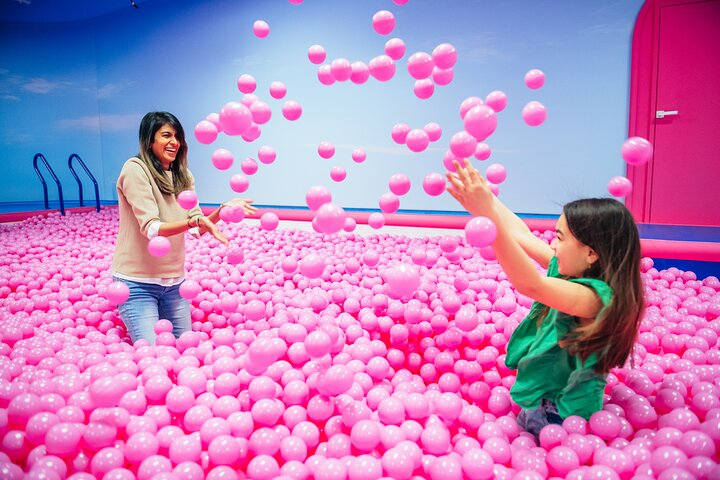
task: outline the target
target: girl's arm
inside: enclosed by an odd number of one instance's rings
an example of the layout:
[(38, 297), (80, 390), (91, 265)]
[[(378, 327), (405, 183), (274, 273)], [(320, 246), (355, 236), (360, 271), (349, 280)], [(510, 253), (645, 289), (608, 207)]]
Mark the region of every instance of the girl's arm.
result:
[(228, 240), (222, 233), (215, 224), (208, 221), (206, 217), (196, 217), (181, 221), (163, 222), (158, 231), (158, 235), (168, 237), (184, 233), (190, 229), (197, 226), (206, 231), (209, 232), (222, 243), (227, 244)]
[(541, 276), (519, 242), (512, 235), (513, 227), (518, 228), (504, 211), (501, 203), (496, 201), (485, 180), (475, 168), (466, 160), (463, 168), (456, 162), (457, 175), (448, 175), (451, 186), (447, 191), (472, 214), (486, 216), (496, 224), (497, 236), (492, 246), (498, 261), (517, 291), (543, 304), (568, 314), (582, 318), (593, 318), (603, 306), (593, 289), (558, 278)]

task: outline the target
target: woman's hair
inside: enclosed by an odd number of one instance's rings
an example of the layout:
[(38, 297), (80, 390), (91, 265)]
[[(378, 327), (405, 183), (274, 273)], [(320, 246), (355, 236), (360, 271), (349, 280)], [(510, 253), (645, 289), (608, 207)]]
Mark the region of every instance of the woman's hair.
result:
[(597, 354), (596, 372), (606, 373), (613, 367), (622, 366), (632, 351), (638, 331), (644, 304), (640, 271), (641, 253), (639, 234), (634, 219), (626, 207), (618, 201), (610, 198), (593, 198), (574, 201), (565, 205), (563, 211), (570, 231), (577, 240), (591, 248), (599, 257), (585, 273), (583, 277), (600, 279), (612, 288), (613, 294), (611, 302), (601, 310), (594, 322), (577, 328), (558, 344), (584, 361), (593, 353)]
[[(146, 165), (161, 192), (166, 195), (177, 194), (190, 188), (191, 184), (190, 174), (187, 168), (187, 152), (188, 148), (183, 127), (179, 120), (172, 114), (168, 112), (149, 112), (142, 119), (139, 130), (139, 143), (140, 149), (137, 155)], [(161, 162), (154, 154), (152, 148), (156, 133), (165, 125), (169, 125), (175, 129), (177, 139), (180, 144), (175, 161), (171, 163), (172, 183), (168, 180)]]

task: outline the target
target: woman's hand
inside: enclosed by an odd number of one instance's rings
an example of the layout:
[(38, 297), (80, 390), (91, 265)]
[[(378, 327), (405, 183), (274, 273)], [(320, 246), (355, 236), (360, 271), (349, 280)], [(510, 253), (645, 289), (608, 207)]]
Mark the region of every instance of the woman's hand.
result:
[(200, 235), (202, 235), (209, 232), (219, 241), (226, 245), (229, 243), (227, 238), (225, 236), (219, 229), (216, 224), (212, 222), (209, 218), (203, 216), (199, 217), (198, 226)]
[(488, 216), (494, 205), (495, 197), (489, 187), (488, 183), (466, 158), (462, 167), (456, 159), (453, 163), (456, 169), (456, 173), (447, 172), (446, 175), (450, 184), (447, 189), (450, 194), (470, 213), (475, 216), (482, 215)]
[(238, 206), (242, 207), (245, 215), (253, 215), (257, 212), (257, 208), (251, 205), (254, 201), (252, 199), (248, 199), (236, 198), (224, 203), (223, 206)]

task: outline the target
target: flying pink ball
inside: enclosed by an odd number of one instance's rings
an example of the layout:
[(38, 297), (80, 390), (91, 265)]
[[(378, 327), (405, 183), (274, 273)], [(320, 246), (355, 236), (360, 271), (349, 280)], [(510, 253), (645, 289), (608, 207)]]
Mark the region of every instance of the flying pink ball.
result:
[(275, 81), (270, 84), (269, 91), (270, 95), (275, 99), (280, 99), (285, 97), (287, 89), (284, 83), (279, 81)]
[(432, 54), (432, 58), (436, 66), (441, 69), (450, 69), (455, 65), (457, 58), (457, 53), (455, 47), (451, 44), (447, 43), (443, 43), (435, 47)]
[(241, 164), (241, 171), (247, 175), (252, 175), (256, 173), (258, 169), (258, 164), (254, 159), (247, 157)]
[(395, 20), (394, 16), (390, 11), (384, 10), (380, 10), (373, 15), (372, 21), (372, 25), (375, 32), (381, 35), (386, 35), (390, 34), (393, 30), (395, 26)]
[(318, 146), (317, 151), (320, 157), (327, 159), (331, 158), (335, 153), (335, 147), (331, 142), (327, 141), (322, 141)]
[(419, 269), (414, 265), (404, 264), (404, 263), (387, 269), (383, 275), (386, 284), (388, 288), (388, 293), (394, 298), (410, 297), (418, 288), (420, 281)]
[(340, 206), (332, 203), (326, 203), (321, 205), (316, 214), (317, 223), (322, 232), (327, 233), (334, 233), (338, 232), (343, 228), (347, 214)]
[(229, 223), (237, 223), (241, 222), (244, 218), (244, 211), (242, 207), (238, 205), (228, 205), (221, 208), (220, 213), (220, 217), (224, 222)]
[(359, 163), (363, 163), (366, 159), (366, 152), (361, 148), (355, 148), (352, 153), (352, 158), (354, 162)]
[(507, 97), (505, 93), (501, 91), (492, 91), (487, 95), (485, 100), (485, 104), (491, 107), (495, 112), (499, 112), (505, 109), (507, 105)]
[(201, 286), (197, 282), (193, 280), (186, 279), (179, 287), (179, 292), (180, 296), (188, 300), (191, 300), (197, 297), (201, 290)]
[(616, 176), (611, 178), (608, 184), (608, 192), (612, 195), (616, 197), (624, 197), (628, 195), (632, 190), (632, 185), (629, 179), (625, 177), (621, 176)]
[(541, 103), (537, 101), (532, 101), (527, 103), (524, 107), (522, 111), (522, 117), (525, 123), (530, 126), (538, 126), (542, 124), (546, 119), (547, 115), (546, 107)]
[(409, 192), (411, 185), (410, 179), (406, 175), (401, 173), (398, 173), (391, 176), (389, 180), (389, 188), (392, 193), (399, 196), (405, 195)]
[(369, 79), (370, 73), (369, 66), (363, 62), (359, 61), (351, 63), (351, 74), (350, 79), (353, 83), (358, 84), (363, 84)]
[(342, 182), (346, 177), (346, 170), (344, 167), (340, 166), (335, 166), (331, 168), (330, 172), (330, 176), (333, 181), (338, 182)]
[(494, 241), (497, 235), (496, 227), (493, 221), (487, 217), (479, 216), (471, 219), (465, 226), (465, 235), (468, 244), (474, 247), (486, 247), (491, 245)]
[(270, 119), (272, 115), (272, 111), (269, 105), (262, 101), (258, 100), (251, 104), (250, 109), (252, 115), (252, 119), (255, 124), (261, 125), (267, 123)]
[(417, 80), (414, 85), (414, 93), (416, 97), (423, 100), (429, 98), (433, 95), (434, 91), (434, 86), (433, 81), (427, 78), (425, 79)]
[(649, 141), (641, 137), (629, 137), (623, 144), (621, 150), (622, 158), (630, 165), (642, 165), (648, 162), (652, 158), (653, 152), (653, 146)]
[(332, 73), (331, 65), (327, 64), (323, 64), (318, 67), (317, 76), (320, 83), (327, 86), (331, 85), (335, 83), (335, 79)]
[(219, 134), (222, 130), (222, 126), (221, 126), (218, 113), (211, 113), (207, 115), (205, 120), (209, 121), (214, 124), (217, 129)]
[(459, 158), (467, 158), (475, 153), (478, 141), (469, 133), (465, 131), (461, 131), (455, 134), (454, 134), (450, 141), (450, 149), (455, 156)]
[(183, 208), (187, 210), (191, 209), (197, 205), (197, 197), (194, 191), (190, 190), (186, 190), (181, 192), (177, 195), (177, 200), (179, 205)]
[(245, 192), (249, 186), (249, 182), (246, 176), (240, 174), (236, 174), (231, 177), (230, 182), (231, 189), (235, 192), (240, 193)]
[(262, 215), (260, 220), (260, 224), (263, 229), (267, 231), (272, 231), (276, 229), (279, 223), (279, 218), (275, 213), (271, 212), (267, 212)]
[(491, 148), (485, 143), (478, 143), (474, 155), (475, 158), (482, 161), (487, 160), (491, 155)]
[(427, 147), (429, 143), (429, 137), (427, 133), (422, 129), (412, 129), (407, 135), (405, 142), (408, 148), (412, 151), (418, 153), (424, 151)]
[(253, 25), (253, 33), (259, 38), (265, 38), (269, 34), (270, 30), (268, 23), (262, 20), (256, 20)]
[(399, 38), (392, 38), (385, 43), (385, 52), (388, 56), (394, 60), (398, 60), (402, 58), (406, 51), (406, 46), (403, 40)]
[(472, 96), (466, 98), (461, 102), (459, 110), (461, 120), (464, 119), (469, 110), (478, 105), (483, 105), (483, 100), (478, 97)]
[(288, 100), (283, 104), (282, 111), (284, 117), (288, 120), (293, 121), (297, 120), (301, 116), (302, 112), (302, 107), (297, 101), (293, 100)]
[(310, 210), (318, 210), (322, 205), (326, 203), (331, 202), (332, 198), (330, 191), (326, 187), (322, 186), (312, 186), (306, 194), (306, 202)]
[(343, 226), (343, 230), (346, 232), (353, 232), (355, 229), (357, 224), (356, 220), (351, 217), (347, 216), (349, 217), (346, 217), (345, 222)]
[(374, 229), (378, 229), (382, 228), (385, 224), (385, 216), (381, 213), (375, 212), (370, 214), (367, 221), (369, 226)]
[(429, 141), (432, 142), (438, 141), (442, 135), (442, 129), (440, 125), (434, 122), (430, 122), (423, 127), (423, 129), (428, 135)]
[(207, 120), (203, 120), (196, 125), (194, 131), (195, 138), (202, 144), (209, 144), (215, 141), (218, 135), (218, 130), (214, 123)]
[(224, 105), (219, 114), (219, 118), (224, 132), (228, 135), (240, 135), (246, 131), (250, 126), (252, 122), (252, 113), (248, 107), (238, 102), (229, 102)]
[(249, 94), (255, 91), (257, 86), (256, 80), (252, 75), (248, 74), (242, 74), (237, 81), (237, 87), (239, 91), (245, 94)]
[(264, 164), (270, 164), (274, 162), (276, 158), (276, 153), (273, 147), (267, 146), (262, 146), (258, 152), (258, 160)]
[(409, 57), (408, 62), (408, 72), (416, 80), (428, 78), (432, 73), (434, 65), (433, 59), (431, 55), (425, 52), (416, 52)]
[(486, 105), (476, 105), (467, 112), (463, 120), (466, 131), (472, 135), (478, 142), (482, 142), (494, 132), (497, 126), (497, 116), (494, 110)]
[(437, 196), (441, 194), (445, 191), (446, 186), (444, 177), (438, 173), (431, 173), (426, 175), (423, 181), (423, 188), (426, 193), (431, 196)]
[(165, 237), (158, 235), (149, 241), (148, 246), (148, 251), (152, 256), (157, 257), (162, 257), (168, 254), (170, 250), (171, 246), (170, 241)]
[(315, 44), (308, 48), (308, 58), (311, 63), (318, 65), (322, 64), (326, 58), (326, 52), (324, 48), (320, 45)]
[(396, 67), (393, 59), (386, 55), (380, 55), (373, 58), (369, 63), (370, 74), (377, 80), (382, 82), (389, 81), (395, 75)]
[(411, 130), (410, 126), (405, 123), (398, 123), (393, 126), (391, 132), (391, 136), (394, 141), (399, 144), (405, 144), (408, 134)]
[(382, 194), (379, 200), (379, 207), (383, 213), (395, 213), (399, 209), (400, 203), (400, 199), (393, 193), (389, 192)]
[(298, 262), (300, 271), (301, 274), (309, 278), (317, 278), (321, 276), (325, 268), (325, 261), (323, 257), (315, 253), (311, 253), (306, 255)]
[(242, 139), (247, 142), (252, 142), (260, 136), (261, 132), (260, 127), (256, 123), (252, 122), (246, 131), (241, 134)]
[(527, 87), (531, 89), (537, 89), (541, 88), (544, 84), (545, 80), (545, 74), (541, 70), (537, 69), (532, 69), (525, 74), (524, 80)]
[(128, 286), (124, 283), (119, 281), (115, 281), (110, 284), (107, 288), (106, 293), (106, 298), (114, 305), (119, 305), (125, 302), (129, 297), (130, 292)]
[(432, 81), (436, 84), (440, 86), (444, 86), (450, 84), (454, 78), (454, 71), (452, 68), (448, 69), (440, 69), (434, 66), (432, 74)]
[(214, 151), (211, 157), (212, 164), (219, 170), (226, 170), (230, 168), (234, 162), (234, 158), (232, 153), (225, 149), (221, 148)]
[(350, 63), (347, 59), (343, 58), (336, 58), (331, 63), (331, 70), (334, 80), (341, 82), (349, 80), (352, 74), (352, 68)]
[(501, 164), (495, 163), (490, 165), (489, 165), (486, 171), (486, 179), (490, 182), (496, 185), (502, 183), (506, 179), (507, 173), (505, 167)]

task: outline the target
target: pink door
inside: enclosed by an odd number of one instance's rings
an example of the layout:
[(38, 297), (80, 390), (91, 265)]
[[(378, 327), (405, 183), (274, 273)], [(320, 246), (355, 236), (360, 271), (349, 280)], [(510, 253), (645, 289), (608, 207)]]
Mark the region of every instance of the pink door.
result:
[[(654, 145), (654, 157), (640, 175), (637, 167), (627, 169), (637, 191), (634, 198), (627, 202), (639, 220), (654, 223), (667, 224), (720, 226), (720, 0), (690, 2), (658, 0), (652, 3), (653, 42), (652, 51), (643, 53), (654, 58), (652, 69), (647, 69), (652, 76), (645, 109), (648, 120), (646, 136)], [(634, 103), (640, 110), (636, 115), (642, 115), (642, 105)], [(633, 132), (633, 116), (631, 112), (631, 135)], [(641, 128), (635, 134), (644, 136)], [(633, 69), (637, 67), (635, 58)]]

